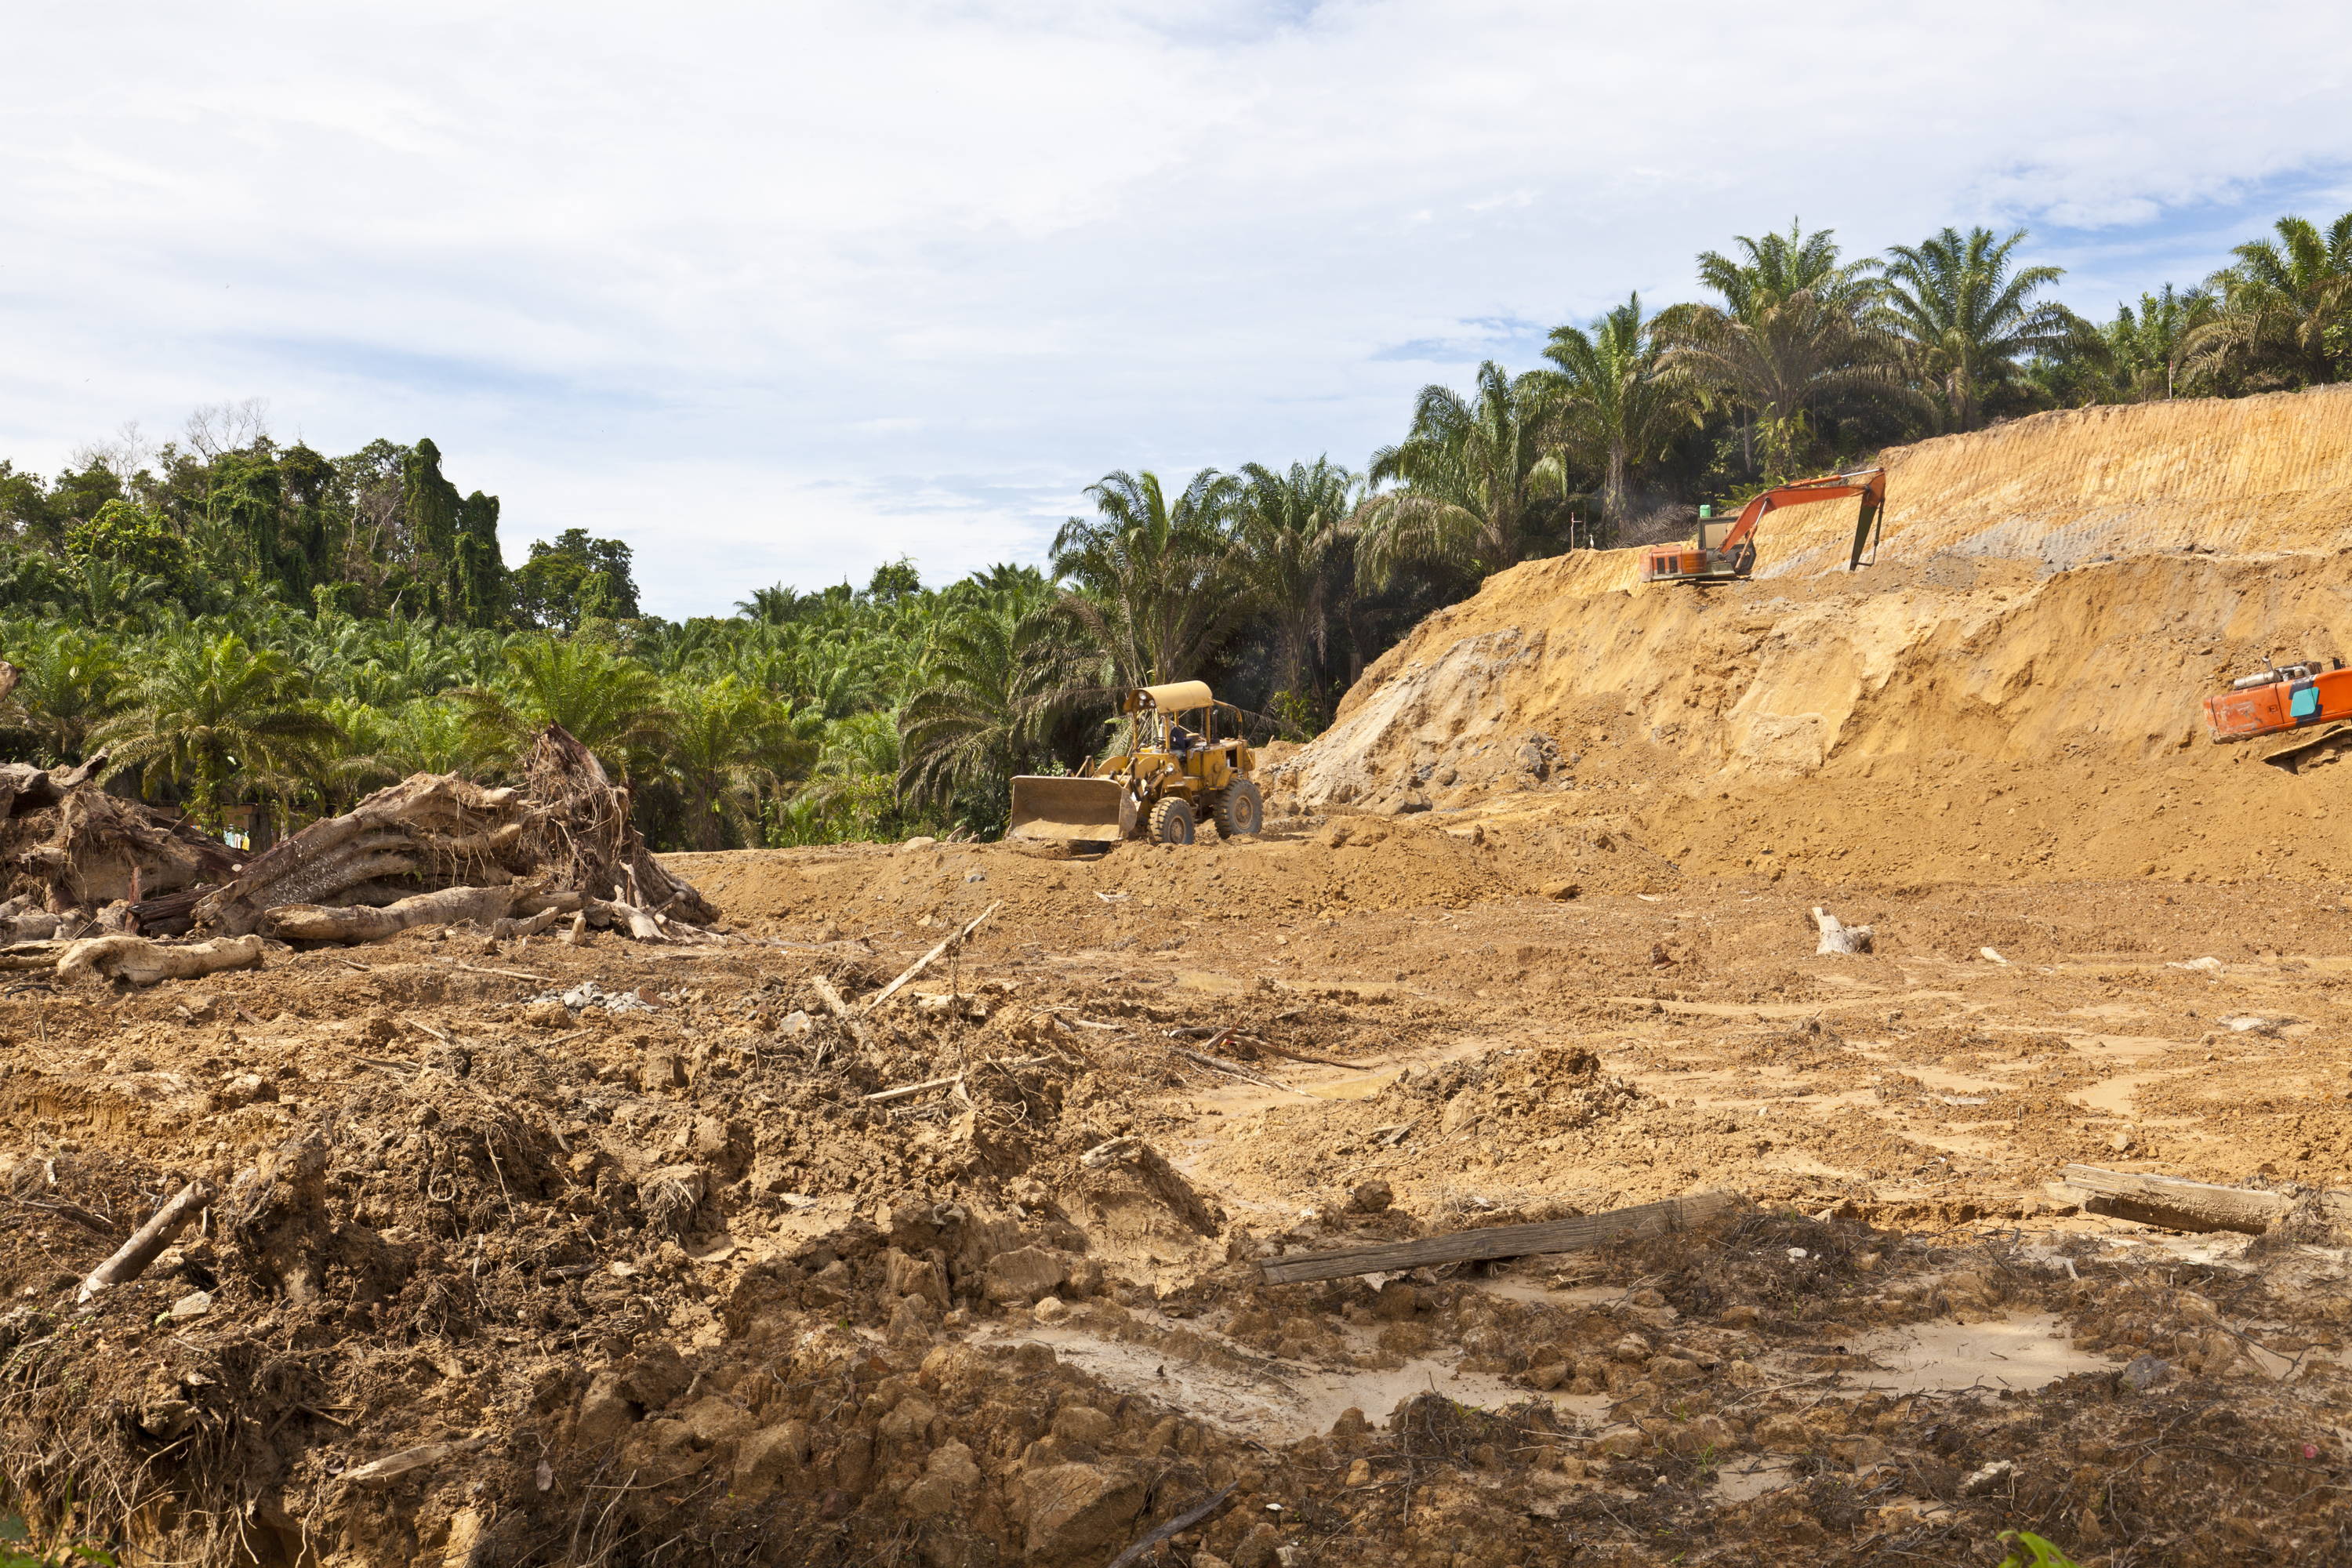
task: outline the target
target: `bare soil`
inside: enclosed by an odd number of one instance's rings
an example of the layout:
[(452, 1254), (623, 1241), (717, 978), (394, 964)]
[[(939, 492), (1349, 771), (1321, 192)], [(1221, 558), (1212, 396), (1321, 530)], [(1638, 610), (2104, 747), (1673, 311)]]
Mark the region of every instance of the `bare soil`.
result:
[[(2004, 1530), (2034, 1530), (2088, 1568), (2352, 1561), (2352, 1254), (2317, 1189), (2352, 1187), (2352, 810), (2332, 765), (2288, 776), (2199, 736), (2195, 698), (2260, 654), (2352, 651), (2334, 547), (2352, 489), (2352, 395), (2056, 416), (1895, 454), (1882, 566), (1844, 577), (1838, 520), (1790, 522), (1759, 581), (1709, 595), (1627, 594), (1619, 555), (1529, 563), (1426, 625), (1365, 679), (1330, 732), (1273, 765), (1266, 836), (1073, 860), (1010, 846), (911, 845), (668, 858), (724, 915), (715, 948), (428, 930), (341, 952), (269, 947), (263, 968), (118, 992), (18, 975), (0, 1008), (0, 1479), (37, 1530), (151, 1563), (310, 1565), (1103, 1564), (1202, 1504), (1213, 1508), (1127, 1563), (1532, 1568), (1536, 1564), (1994, 1564)], [(1747, 1198), (1723, 1225), (1577, 1254), (1273, 1288), (1257, 1268), (1270, 1255), (1566, 1215), (1723, 1187)], [(2069, 1161), (2274, 1188), (2302, 1204), (2271, 1236), (2182, 1235), (2084, 1214), (2055, 1180)], [(77, 1281), (192, 1180), (221, 1196), (144, 1276), (77, 1305)], [(865, 1005), (919, 953), (994, 904), (973, 940), (885, 1007)], [(1871, 953), (1816, 957), (1813, 906), (1876, 929)]]
[[(2348, 1280), (2337, 1238), (2187, 1237), (2079, 1214), (2052, 1181), (2067, 1160), (2281, 1186), (2352, 1184), (2344, 889), (2289, 884), (1863, 889), (1676, 879), (1632, 848), (1585, 851), (1589, 891), (1546, 897), (1562, 857), (1473, 824), (1343, 817), (1281, 824), (1264, 840), (1060, 861), (996, 845), (676, 857), (742, 940), (717, 951), (435, 932), (121, 994), (24, 990), (0, 999), (13, 1226), (0, 1245), (0, 1463), (37, 1516), (131, 1544), (131, 1560), (341, 1563), (1104, 1563), (1158, 1522), (1233, 1487), (1223, 1510), (1164, 1547), (1168, 1563), (1995, 1562), (2001, 1529), (2034, 1528), (2088, 1564), (2321, 1561), (2344, 1551)], [(1269, 1253), (1584, 1212), (1717, 1186), (1753, 1200), (1727, 1227), (1565, 1257), (1276, 1289), (1255, 1276)], [(74, 1310), (73, 1284), (179, 1183), (202, 1175), (226, 1195), (147, 1277)], [(948, 929), (1003, 900), (970, 946), (871, 1017), (856, 1007)], [(1874, 955), (1815, 958), (1807, 907), (1824, 899), (1882, 933)], [(645, 1011), (532, 1001), (590, 979)], [(1251, 1078), (1205, 1068), (1174, 1050), (1209, 1048)], [(955, 1083), (881, 1102), (864, 1096), (940, 1077)], [(1119, 1138), (1131, 1156), (1088, 1167), (1078, 1155)]]

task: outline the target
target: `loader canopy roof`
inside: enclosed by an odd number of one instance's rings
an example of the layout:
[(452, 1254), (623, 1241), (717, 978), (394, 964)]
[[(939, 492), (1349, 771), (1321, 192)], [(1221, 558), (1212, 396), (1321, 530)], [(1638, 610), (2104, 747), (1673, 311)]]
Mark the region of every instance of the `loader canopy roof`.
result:
[(1138, 688), (1130, 695), (1124, 706), (1129, 713), (1151, 708), (1169, 714), (1208, 707), (1213, 701), (1211, 689), (1205, 681), (1189, 680)]

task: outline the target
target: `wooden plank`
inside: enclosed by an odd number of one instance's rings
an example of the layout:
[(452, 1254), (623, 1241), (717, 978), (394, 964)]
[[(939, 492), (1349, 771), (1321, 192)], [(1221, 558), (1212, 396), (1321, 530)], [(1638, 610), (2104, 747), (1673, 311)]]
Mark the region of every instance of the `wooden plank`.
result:
[(2066, 1185), (2084, 1194), (2084, 1211), (2192, 1233), (2221, 1230), (2261, 1235), (2285, 1215), (2294, 1201), (2286, 1194), (2195, 1182), (2164, 1175), (2117, 1172), (2080, 1164), (2068, 1164), (2063, 1175)]
[(1445, 1263), (1583, 1250), (1620, 1237), (1656, 1233), (1692, 1226), (1724, 1213), (1746, 1201), (1735, 1192), (1713, 1192), (1561, 1220), (1453, 1232), (1409, 1241), (1289, 1255), (1261, 1261), (1260, 1269), (1268, 1283), (1312, 1281), (1374, 1272), (1391, 1273)]

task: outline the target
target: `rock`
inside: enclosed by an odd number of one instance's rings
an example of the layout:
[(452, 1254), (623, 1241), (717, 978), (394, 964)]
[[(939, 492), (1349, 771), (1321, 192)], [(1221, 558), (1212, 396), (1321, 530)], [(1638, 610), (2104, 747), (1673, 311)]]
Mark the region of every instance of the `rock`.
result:
[(1553, 1360), (1531, 1366), (1526, 1375), (1529, 1386), (1543, 1393), (1552, 1391), (1570, 1379), (1572, 1374), (1565, 1361)]
[(1621, 1458), (1632, 1457), (1647, 1451), (1651, 1440), (1647, 1435), (1639, 1431), (1620, 1430), (1606, 1434), (1587, 1446), (1586, 1452), (1589, 1456), (1604, 1458)]
[(621, 1367), (619, 1388), (648, 1411), (664, 1408), (683, 1394), (692, 1381), (692, 1373), (679, 1352), (667, 1342), (655, 1342), (637, 1352)]
[(1650, 1359), (1652, 1352), (1650, 1344), (1639, 1335), (1628, 1334), (1620, 1339), (1612, 1348), (1612, 1353), (1617, 1361), (1628, 1363), (1644, 1363)]
[(1097, 1464), (1066, 1463), (1042, 1469), (1026, 1478), (1026, 1549), (1030, 1562), (1038, 1563), (1066, 1563), (1107, 1547), (1124, 1545), (1129, 1530), (1144, 1504), (1147, 1488), (1139, 1477)]
[(804, 1010), (795, 1009), (783, 1018), (779, 1026), (779, 1032), (787, 1038), (798, 1038), (810, 1033), (814, 1026), (809, 1015)]
[(2151, 1353), (2144, 1353), (2134, 1358), (2126, 1367), (2121, 1374), (2122, 1381), (2136, 1391), (2144, 1393), (2170, 1381), (2172, 1373), (2168, 1363)]
[(932, 1426), (940, 1417), (938, 1409), (919, 1394), (908, 1394), (884, 1417), (878, 1427), (879, 1436), (887, 1441), (904, 1447), (927, 1441)]
[(625, 1395), (616, 1376), (607, 1373), (594, 1379), (583, 1397), (574, 1422), (575, 1441), (583, 1446), (600, 1446), (615, 1441), (639, 1419), (639, 1407)]
[(1571, 880), (1546, 882), (1538, 890), (1544, 899), (1561, 901), (1571, 900), (1580, 897), (1580, 884)]
[(552, 1029), (569, 1027), (573, 1020), (571, 1011), (559, 1001), (541, 1000), (529, 1003), (519, 1011), (518, 1017), (521, 1022), (537, 1028)]
[(1033, 1309), (1033, 1314), (1039, 1324), (1051, 1325), (1066, 1321), (1071, 1315), (1071, 1308), (1058, 1297), (1047, 1296), (1038, 1300)]
[(1668, 1445), (1677, 1454), (1691, 1458), (1711, 1453), (1720, 1455), (1733, 1446), (1734, 1435), (1728, 1424), (1719, 1416), (1705, 1415), (1693, 1420), (1675, 1425), (1669, 1431)]
[(681, 1418), (688, 1424), (694, 1442), (700, 1447), (713, 1447), (742, 1436), (754, 1430), (755, 1423), (748, 1413), (730, 1400), (715, 1396), (707, 1396), (691, 1403), (681, 1414)]
[(898, 853), (908, 854), (936, 847), (939, 841), (934, 837), (926, 836), (917, 836), (902, 842), (898, 848)]
[(2015, 1467), (2012, 1461), (2003, 1459), (1990, 1462), (1963, 1479), (1958, 1488), (1962, 1496), (1975, 1496), (1992, 1491), (2007, 1484), (2014, 1472)]
[(1759, 1424), (1755, 1431), (1756, 1443), (1768, 1451), (1781, 1453), (1803, 1453), (1814, 1447), (1814, 1435), (1796, 1415), (1783, 1414), (1772, 1416)]
[(1391, 1206), (1394, 1197), (1392, 1189), (1388, 1182), (1376, 1178), (1360, 1184), (1350, 1191), (1349, 1205), (1350, 1212), (1366, 1215), (1381, 1214)]
[(894, 1247), (885, 1256), (885, 1290), (892, 1297), (919, 1297), (943, 1309), (950, 1303), (946, 1285), (937, 1263), (931, 1259), (916, 1258)]
[(1261, 1522), (1253, 1527), (1235, 1549), (1233, 1560), (1234, 1568), (1275, 1568), (1280, 1545), (1278, 1533), (1271, 1525)]
[(986, 1267), (986, 1293), (990, 1300), (1003, 1303), (1025, 1303), (1053, 1292), (1065, 1279), (1065, 1268), (1060, 1256), (1042, 1248), (1024, 1247), (1003, 1252), (991, 1258)]
[(213, 1297), (209, 1292), (200, 1289), (189, 1293), (175, 1300), (167, 1311), (166, 1316), (173, 1320), (185, 1320), (203, 1316), (210, 1310), (213, 1305)]
[(735, 1490), (753, 1500), (765, 1495), (782, 1479), (805, 1466), (812, 1449), (809, 1423), (795, 1418), (754, 1433), (739, 1445), (734, 1473)]
[(1088, 1406), (1073, 1405), (1066, 1407), (1058, 1413), (1053, 1424), (1052, 1431), (1055, 1436), (1091, 1447), (1098, 1447), (1109, 1440), (1116, 1429), (1116, 1424), (1110, 1416), (1102, 1411)]
[(961, 1441), (950, 1439), (933, 1451), (926, 1464), (926, 1475), (944, 1481), (959, 1492), (971, 1490), (981, 1483), (982, 1476), (970, 1447)]

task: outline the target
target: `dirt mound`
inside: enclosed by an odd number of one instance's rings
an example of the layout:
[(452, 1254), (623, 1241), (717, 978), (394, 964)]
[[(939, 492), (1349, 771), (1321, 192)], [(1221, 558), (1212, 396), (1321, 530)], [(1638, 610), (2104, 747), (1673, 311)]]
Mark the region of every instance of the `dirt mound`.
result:
[(1477, 596), (1432, 617), (1365, 674), (1333, 727), (1270, 777), (1276, 800), (1305, 809), (1480, 811), (1492, 819), (1612, 816), (1681, 870), (1727, 875), (1801, 869), (1824, 880), (2352, 874), (2352, 826), (2328, 816), (2326, 766), (2296, 776), (2255, 765), (2260, 744), (2216, 747), (2203, 736), (2200, 699), (2271, 654), (2352, 655), (2352, 619), (2340, 596), (2342, 521), (2352, 514), (2352, 389), (2049, 416), (1888, 453), (1890, 522), (1879, 564), (1851, 577), (1820, 554), (1846, 522), (1813, 507), (1772, 522), (1759, 579), (1719, 589), (1631, 588), (1631, 552), (1588, 552), (1532, 563), (1492, 578)]

